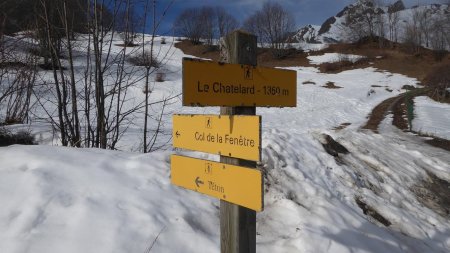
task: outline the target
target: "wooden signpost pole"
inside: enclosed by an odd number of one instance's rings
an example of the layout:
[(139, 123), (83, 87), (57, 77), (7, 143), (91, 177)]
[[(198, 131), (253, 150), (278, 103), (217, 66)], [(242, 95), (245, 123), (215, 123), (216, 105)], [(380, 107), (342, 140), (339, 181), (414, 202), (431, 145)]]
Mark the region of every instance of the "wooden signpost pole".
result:
[[(221, 250), (222, 253), (256, 253), (256, 212), (252, 210), (221, 200), (220, 205), (220, 218)], [(256, 36), (240, 31), (236, 31), (226, 36), (221, 52), (224, 62), (228, 63), (252, 65), (257, 66), (257, 40)], [(256, 115), (256, 107), (252, 107), (221, 107), (220, 112), (221, 115)], [(220, 161), (228, 164), (244, 166), (256, 169), (256, 162), (223, 156), (221, 156)]]

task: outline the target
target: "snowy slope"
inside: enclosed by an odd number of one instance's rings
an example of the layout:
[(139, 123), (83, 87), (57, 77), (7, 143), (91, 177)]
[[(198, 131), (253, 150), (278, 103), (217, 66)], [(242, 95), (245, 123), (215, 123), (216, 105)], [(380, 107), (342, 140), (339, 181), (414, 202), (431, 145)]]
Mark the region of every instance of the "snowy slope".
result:
[(331, 53), (326, 53), (322, 55), (312, 56), (308, 56), (307, 59), (309, 60), (311, 64), (318, 65), (325, 63), (331, 63), (343, 61), (350, 61), (354, 63), (361, 59), (365, 58), (365, 56), (355, 55), (351, 54)]
[[(450, 157), (443, 151), (426, 146), (412, 137), (391, 128), (389, 119), (384, 122), (381, 135), (360, 130), (372, 108), (385, 99), (400, 94), (403, 85), (416, 85), (416, 79), (371, 68), (350, 70), (335, 74), (321, 74), (317, 68), (293, 67), (298, 73), (298, 108), (258, 108), (257, 113), (263, 116), (263, 165), (265, 173), (265, 210), (257, 215), (257, 252), (448, 252), (450, 248), (450, 224), (449, 219), (422, 205), (410, 189), (427, 179), (427, 172), (450, 181)], [(170, 185), (169, 156), (173, 151), (159, 151), (145, 155), (133, 153), (92, 149), (78, 149), (47, 146), (13, 146), (0, 149), (0, 200), (3, 205), (0, 214), (0, 252), (12, 253), (31, 252), (43, 253), (64, 252), (144, 252), (151, 247), (151, 252), (219, 252), (219, 237), (218, 200)], [(156, 50), (168, 53), (166, 82), (153, 84), (152, 99), (181, 93), (181, 58), (185, 55), (178, 50), (158, 43)], [(137, 115), (133, 124), (120, 141), (124, 150), (136, 150), (140, 142), (140, 126), (143, 120)], [(35, 119), (26, 127), (33, 130), (42, 144), (58, 143), (46, 125)], [(326, 152), (322, 144), (326, 138), (323, 134), (328, 134), (345, 146), (350, 153), (333, 157)], [(218, 108), (199, 108), (181, 107), (181, 101), (177, 100), (166, 108), (168, 113), (218, 113)], [(360, 206), (362, 202), (372, 207), (390, 223), (388, 227), (364, 213)], [(143, 96), (141, 88), (135, 87), (130, 96), (140, 100)], [(171, 133), (171, 122), (168, 118), (161, 128), (166, 132)], [(194, 156), (216, 160), (218, 156), (189, 153)], [(341, 89), (329, 89), (322, 87), (331, 81)], [(349, 126), (341, 130), (336, 129), (344, 124)], [(85, 41), (80, 40), (80, 49)]]
[(446, 139), (450, 139), (450, 105), (437, 102), (427, 97), (422, 96), (414, 98), (414, 119), (412, 123), (413, 130), (424, 134), (428, 134), (434, 136)]

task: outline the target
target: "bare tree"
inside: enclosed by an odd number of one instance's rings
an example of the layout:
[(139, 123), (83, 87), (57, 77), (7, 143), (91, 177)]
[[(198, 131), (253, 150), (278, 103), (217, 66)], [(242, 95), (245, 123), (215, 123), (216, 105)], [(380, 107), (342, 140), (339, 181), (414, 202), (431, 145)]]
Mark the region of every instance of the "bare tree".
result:
[[(380, 8), (381, 2), (374, 0), (365, 0), (363, 1), (359, 0), (357, 5), (355, 5), (351, 12), (349, 12), (346, 16), (345, 26), (349, 29), (348, 32), (349, 39), (354, 41), (356, 40), (360, 40), (367, 37), (374, 39), (380, 31), (378, 22), (382, 21), (381, 16), (383, 13), (382, 9)], [(384, 23), (380, 25), (384, 25)]]
[(386, 24), (384, 16), (382, 13), (378, 13), (376, 16), (376, 35), (378, 36), (379, 46), (381, 48), (383, 48), (385, 45), (385, 36), (386, 38), (385, 30), (385, 26)]
[(191, 8), (183, 11), (177, 18), (174, 24), (174, 29), (180, 34), (188, 39), (195, 44), (199, 44), (201, 39), (204, 35), (204, 30), (201, 18), (201, 14), (199, 8)]
[(215, 22), (215, 18), (214, 20), (215, 13), (214, 9), (211, 7), (205, 6), (201, 8), (199, 13), (200, 17), (199, 18), (203, 28), (202, 37), (208, 46), (213, 44), (213, 40), (215, 36), (215, 27), (216, 29)]
[(134, 40), (139, 28), (140, 22), (143, 18), (138, 15), (135, 10), (137, 6), (136, 0), (132, 1), (133, 0), (123, 0), (124, 2), (122, 9), (118, 12), (117, 17), (118, 22), (115, 23), (115, 30), (118, 31), (124, 42), (124, 46), (128, 46), (132, 47), (136, 45), (134, 45)]
[(412, 13), (411, 22), (406, 24), (405, 25), (404, 42), (407, 46), (410, 53), (416, 53), (420, 51), (420, 49), (422, 42), (422, 33), (419, 26), (421, 17), (422, 17), (421, 11), (417, 7), (413, 9)]
[(392, 10), (388, 10), (387, 19), (388, 17), (389, 36), (389, 40), (392, 41), (398, 42), (398, 24), (400, 20), (400, 15), (398, 11)]
[[(158, 30), (167, 13), (174, 1), (170, 1), (165, 7), (159, 19), (158, 20), (156, 10), (157, 8), (155, 0), (151, 0), (146, 2), (144, 14), (145, 18), (150, 10), (149, 5), (152, 5), (151, 12), (152, 18), (152, 25), (150, 41), (149, 40), (150, 51), (147, 50), (147, 43), (145, 42), (146, 18), (144, 20), (144, 24), (142, 34), (142, 58), (144, 59), (145, 75), (144, 94), (145, 92), (144, 111), (143, 147), (143, 152), (145, 153), (153, 151), (159, 135), (161, 131), (160, 128), (163, 120), (164, 110), (168, 102), (166, 98), (159, 101), (150, 102), (150, 75), (155, 72), (160, 68), (163, 61), (167, 59), (168, 50), (165, 55), (160, 56), (159, 52), (155, 54), (154, 49), (155, 37)], [(161, 110), (156, 118), (157, 126), (150, 138), (149, 135), (149, 131), (150, 105), (162, 104)]]
[(436, 17), (432, 22), (431, 28), (429, 34), (430, 32), (430, 46), (434, 51), (434, 55), (436, 60), (441, 61), (447, 55), (450, 48), (450, 15), (446, 17)]
[(281, 49), (285, 49), (287, 38), (294, 28), (294, 19), (291, 13), (286, 10), (280, 4), (273, 2), (266, 2), (261, 9), (247, 19), (244, 24), (244, 28), (257, 35), (260, 42), (264, 43), (268, 43), (270, 47), (274, 50), (276, 58)]
[(226, 36), (227, 34), (236, 29), (239, 27), (239, 22), (222, 7), (216, 7), (215, 12), (217, 25), (218, 33), (219, 38)]
[(32, 94), (35, 83), (37, 72), (37, 61), (34, 55), (29, 54), (24, 57), (17, 56), (17, 52), (21, 49), (15, 44), (21, 44), (20, 39), (14, 38), (9, 38), (7, 42), (4, 38), (0, 38), (0, 107), (5, 114), (0, 118), (0, 122), (8, 124), (23, 123), (28, 119)]
[(216, 34), (216, 27), (215, 12), (214, 8), (207, 6), (198, 8), (192, 8), (184, 10), (177, 18), (174, 25), (175, 30), (183, 36), (189, 39), (193, 44), (199, 44), (203, 39), (207, 45), (213, 45), (213, 40)]
[[(5, 106), (5, 114), (8, 121), (27, 118), (32, 100), (36, 102), (47, 115), (44, 119), (50, 121), (63, 146), (90, 147), (116, 149), (120, 139), (132, 124), (137, 114), (145, 113), (144, 136), (144, 152), (149, 152), (162, 147), (161, 142), (157, 141), (164, 133), (164, 120), (167, 115), (166, 106), (174, 101), (178, 94), (151, 100), (151, 75), (167, 63), (170, 50), (162, 52), (154, 49), (155, 38), (159, 27), (173, 1), (166, 5), (161, 16), (157, 13), (157, 0), (146, 0), (145, 18), (138, 20), (143, 23), (142, 47), (130, 48), (124, 47), (119, 50), (112, 50), (117, 32), (114, 28), (121, 27), (120, 31), (134, 37), (137, 22), (132, 13), (131, 0), (37, 0), (33, 6), (35, 19), (33, 23), (38, 30), (38, 43), (45, 53), (39, 52), (29, 55), (34, 61), (17, 62), (18, 69), (2, 68), (6, 65), (17, 64), (8, 62), (10, 54), (5, 50), (2, 33), (0, 33), (0, 104)], [(131, 87), (135, 87), (145, 79), (145, 99), (136, 98), (129, 92)], [(142, 53), (142, 65), (126, 64), (130, 56)], [(49, 70), (51, 75), (37, 75), (37, 64), (43, 58), (45, 63), (40, 66)], [(150, 42), (145, 34), (147, 23), (152, 23), (152, 32)], [(79, 43), (77, 37), (85, 38), (88, 43)], [(85, 34), (77, 34), (77, 31), (89, 31)], [(86, 64), (75, 65), (84, 59)], [(39, 81), (40, 89), (33, 89)], [(72, 10), (78, 5), (77, 14)], [(79, 21), (77, 25), (77, 15), (82, 17)], [(152, 18), (147, 22), (147, 15)], [(1, 13), (0, 21), (4, 19)], [(118, 22), (123, 22), (119, 27)]]

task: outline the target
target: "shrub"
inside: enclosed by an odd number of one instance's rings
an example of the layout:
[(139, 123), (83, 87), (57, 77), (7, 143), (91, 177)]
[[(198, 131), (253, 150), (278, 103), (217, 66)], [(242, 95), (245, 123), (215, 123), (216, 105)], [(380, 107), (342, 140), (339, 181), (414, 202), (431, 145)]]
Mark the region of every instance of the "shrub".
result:
[(161, 65), (161, 64), (155, 56), (148, 51), (147, 51), (142, 54), (140, 54), (134, 55), (129, 57), (128, 61), (132, 64), (136, 66), (140, 66), (149, 67), (159, 68)]
[(301, 50), (298, 50), (294, 48), (287, 48), (285, 49), (271, 49), (271, 52), (274, 59), (284, 59), (302, 52)]
[(155, 77), (155, 81), (158, 82), (164, 82), (165, 80), (165, 73), (159, 72), (157, 73), (156, 73)]
[(12, 133), (4, 128), (0, 128), (0, 146), (7, 146), (16, 144), (29, 145), (34, 145), (36, 144), (34, 138), (34, 137), (31, 133), (27, 131), (23, 131), (23, 130), (16, 133)]
[(337, 62), (329, 62), (321, 64), (321, 70), (324, 72), (333, 72), (342, 71), (346, 69), (352, 68), (357, 65), (366, 63), (370, 61), (369, 58), (365, 57), (364, 58), (360, 58), (353, 62), (347, 55), (340, 55)]
[(450, 63), (446, 63), (439, 66), (430, 71), (423, 81), (424, 84), (428, 86), (430, 91), (428, 95), (433, 99), (439, 102), (443, 102), (450, 103), (450, 94), (448, 90), (450, 86)]
[(44, 58), (47, 57), (47, 58), (51, 58), (51, 54), (48, 50), (37, 47), (32, 47), (28, 49), (28, 52), (33, 55), (36, 56)]

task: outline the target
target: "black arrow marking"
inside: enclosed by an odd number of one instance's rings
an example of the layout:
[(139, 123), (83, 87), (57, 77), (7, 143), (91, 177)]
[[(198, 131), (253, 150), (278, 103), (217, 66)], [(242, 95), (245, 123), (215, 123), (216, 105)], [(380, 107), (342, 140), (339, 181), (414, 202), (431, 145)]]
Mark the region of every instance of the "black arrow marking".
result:
[(180, 135), (180, 134), (177, 130), (176, 135), (177, 139)]
[(195, 185), (196, 183), (197, 187), (201, 187), (198, 185), (203, 184), (205, 183), (199, 179), (201, 178), (197, 177), (195, 181)]

